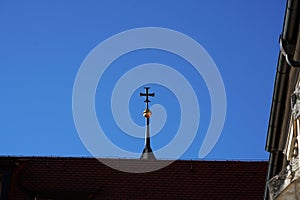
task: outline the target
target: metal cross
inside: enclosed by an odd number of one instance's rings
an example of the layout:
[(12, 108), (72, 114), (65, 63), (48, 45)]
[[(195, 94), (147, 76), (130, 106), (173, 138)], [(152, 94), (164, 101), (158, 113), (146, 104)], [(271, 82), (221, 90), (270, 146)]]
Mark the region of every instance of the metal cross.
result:
[(155, 93), (149, 93), (149, 91), (150, 87), (144, 87), (144, 88), (146, 91), (146, 93), (140, 93), (140, 96), (146, 96), (146, 100), (143, 102), (146, 102), (146, 107), (148, 110), (148, 103), (151, 102), (148, 97), (150, 96), (153, 97), (155, 96)]

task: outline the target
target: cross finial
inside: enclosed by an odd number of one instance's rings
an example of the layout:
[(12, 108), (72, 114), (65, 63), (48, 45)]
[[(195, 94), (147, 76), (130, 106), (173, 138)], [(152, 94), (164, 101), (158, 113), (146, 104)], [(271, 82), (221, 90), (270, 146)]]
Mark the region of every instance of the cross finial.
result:
[(149, 91), (150, 87), (145, 87), (143, 88), (147, 91), (144, 93), (140, 93), (140, 96), (145, 96), (146, 98), (144, 102), (146, 103), (146, 110), (144, 110), (143, 115), (146, 119), (146, 123), (145, 140), (145, 146), (143, 152), (141, 156), (141, 159), (154, 159), (155, 161), (155, 157), (152, 151), (150, 144), (150, 126), (149, 121), (151, 116), (151, 112), (148, 107), (148, 103), (152, 101), (149, 100), (149, 96), (152, 97), (154, 97), (155, 94), (153, 93), (149, 93)]
[(151, 102), (148, 97), (150, 96), (153, 97), (155, 96), (155, 93), (149, 93), (149, 91), (150, 87), (144, 87), (144, 88), (146, 91), (146, 93), (140, 93), (140, 96), (145, 96), (146, 98), (144, 102), (146, 102), (146, 109), (148, 109), (148, 103)]

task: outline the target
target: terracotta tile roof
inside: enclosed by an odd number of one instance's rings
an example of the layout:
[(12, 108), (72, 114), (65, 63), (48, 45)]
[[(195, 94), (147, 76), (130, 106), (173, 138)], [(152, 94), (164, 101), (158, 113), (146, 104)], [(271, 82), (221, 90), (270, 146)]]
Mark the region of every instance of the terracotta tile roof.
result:
[[(13, 172), (12, 184), (10, 195), (11, 199), (33, 199), (36, 195), (45, 196), (50, 195), (54, 199), (74, 198), (72, 199), (262, 199), (263, 196), (268, 162), (214, 161), (195, 161), (179, 160), (164, 168), (150, 173), (131, 173), (121, 172), (110, 168), (93, 158), (65, 158), (43, 157), (32, 157), (30, 158), (14, 158), (15, 166)], [(126, 161), (129, 165), (133, 162), (146, 162), (138, 160), (111, 159), (114, 161)], [(6, 158), (0, 158), (0, 167), (1, 161)]]

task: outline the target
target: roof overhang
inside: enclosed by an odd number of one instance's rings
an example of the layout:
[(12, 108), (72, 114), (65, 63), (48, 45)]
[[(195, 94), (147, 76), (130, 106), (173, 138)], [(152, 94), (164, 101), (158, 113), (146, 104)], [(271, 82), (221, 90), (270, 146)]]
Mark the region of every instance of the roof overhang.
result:
[[(275, 81), (270, 117), (266, 145), (266, 150), (270, 152), (268, 176), (267, 177), (267, 181), (281, 171), (284, 166), (285, 168), (286, 159), (283, 153), (288, 135), (288, 130), (291, 117), (291, 110), (290, 99), (298, 80), (299, 68), (291, 67), (287, 61), (286, 57), (280, 52), (278, 59), (277, 70)], [(287, 0), (283, 30), (280, 37), (286, 52), (294, 61), (299, 62), (300, 60), (300, 2), (297, 0)]]

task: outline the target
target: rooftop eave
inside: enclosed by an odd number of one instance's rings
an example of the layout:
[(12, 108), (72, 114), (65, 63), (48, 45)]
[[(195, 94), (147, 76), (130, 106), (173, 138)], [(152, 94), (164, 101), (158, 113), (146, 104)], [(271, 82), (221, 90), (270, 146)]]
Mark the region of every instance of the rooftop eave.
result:
[[(269, 180), (280, 172), (286, 166), (286, 158), (283, 153), (288, 135), (288, 130), (290, 121), (291, 111), (290, 98), (298, 81), (299, 67), (293, 67), (289, 61), (286, 55), (291, 56), (290, 57), (293, 62), (300, 62), (300, 56), (300, 4), (298, 0), (287, 0), (283, 29), (282, 33), (280, 37), (281, 42), (281, 47), (284, 45), (286, 56), (280, 51), (278, 59), (277, 69), (274, 87), (271, 110), (266, 143), (266, 150), (270, 153), (268, 174), (266, 180)], [(265, 195), (265, 199), (268, 199), (268, 190), (266, 186)]]
[[(290, 101), (290, 97), (295, 87), (298, 77), (298, 68), (293, 68), (287, 63), (286, 59), (280, 51), (279, 55), (273, 95), (267, 139), (266, 144), (266, 150), (270, 152), (283, 151), (285, 144), (287, 136), (287, 132), (289, 123), (291, 110)], [(292, 56), (293, 60), (299, 61), (300, 38), (299, 29), (299, 17), (300, 5), (298, 0), (288, 0), (283, 29), (281, 36), (285, 46), (287, 47), (286, 52)]]

